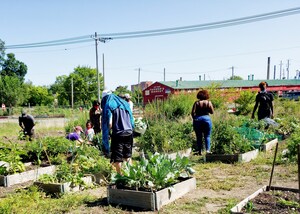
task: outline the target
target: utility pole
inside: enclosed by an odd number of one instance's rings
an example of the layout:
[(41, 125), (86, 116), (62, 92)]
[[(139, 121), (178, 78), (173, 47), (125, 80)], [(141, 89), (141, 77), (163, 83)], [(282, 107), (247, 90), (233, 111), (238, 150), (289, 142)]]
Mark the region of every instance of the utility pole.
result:
[(290, 62), (291, 61), (287, 60), (287, 70), (286, 68), (287, 72), (287, 79), (289, 79), (289, 70)]
[(281, 81), (282, 77), (282, 59), (280, 62), (280, 78), (279, 78)]
[(164, 81), (166, 81), (165, 78), (166, 77), (165, 68), (164, 69)]
[(71, 78), (71, 106), (73, 110), (74, 104), (73, 106), (74, 100), (73, 96), (74, 98), (73, 91), (73, 78)]
[(274, 81), (276, 77), (276, 65), (274, 65)]
[(99, 77), (98, 60), (98, 42), (103, 42), (104, 44), (107, 40), (111, 40), (113, 38), (104, 38), (98, 37), (97, 33), (96, 31), (94, 37), (93, 35), (91, 36), (95, 41), (96, 58), (96, 63), (97, 79), (97, 91), (98, 99), (99, 103), (101, 101), (100, 96), (100, 81)]
[(103, 72), (103, 88), (105, 88), (105, 75), (104, 62), (104, 53), (102, 54), (102, 58)]
[(232, 80), (234, 77), (234, 66), (231, 67), (232, 71)]
[(139, 88), (138, 93), (138, 105), (139, 107), (140, 95), (139, 97), (140, 85), (140, 70), (142, 69), (138, 68), (138, 90)]
[(271, 79), (270, 78), (270, 57), (268, 57), (267, 66), (267, 80)]

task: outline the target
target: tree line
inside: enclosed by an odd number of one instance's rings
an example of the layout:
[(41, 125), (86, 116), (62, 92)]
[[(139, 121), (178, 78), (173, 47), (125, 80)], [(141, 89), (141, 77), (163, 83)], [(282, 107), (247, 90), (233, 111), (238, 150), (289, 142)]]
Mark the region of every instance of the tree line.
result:
[[(4, 43), (0, 38), (0, 102), (5, 104), (7, 107), (14, 106), (29, 106), (70, 106), (73, 98), (73, 104), (76, 106), (87, 106), (91, 105), (92, 101), (97, 99), (98, 84), (97, 83), (97, 70), (88, 66), (78, 66), (68, 75), (57, 76), (55, 82), (48, 86), (35, 86), (29, 81), (24, 81), (28, 70), (26, 64), (16, 59), (14, 53), (5, 53)], [(133, 101), (138, 102), (137, 98), (142, 98), (141, 91), (140, 89), (135, 89), (133, 93), (125, 86), (118, 86), (114, 92), (117, 94), (124, 93), (122, 94), (129, 93), (133, 96)], [(103, 91), (103, 76), (99, 73), (100, 91)], [(142, 103), (140, 99), (139, 103)]]

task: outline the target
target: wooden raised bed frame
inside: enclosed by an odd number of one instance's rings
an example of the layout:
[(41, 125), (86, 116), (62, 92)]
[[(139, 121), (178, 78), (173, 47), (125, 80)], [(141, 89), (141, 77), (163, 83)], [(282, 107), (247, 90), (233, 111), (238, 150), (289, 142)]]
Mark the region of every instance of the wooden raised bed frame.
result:
[(249, 162), (253, 159), (254, 159), (258, 156), (259, 150), (257, 149), (244, 153), (240, 154), (231, 154), (233, 155), (225, 154), (206, 154), (205, 157), (205, 161), (208, 162), (214, 162), (218, 161), (230, 163), (237, 162)]
[(55, 171), (56, 167), (53, 165), (45, 167), (39, 167), (35, 169), (27, 171), (10, 175), (3, 176), (5, 175), (0, 175), (0, 185), (5, 187), (9, 187), (9, 186), (26, 182), (33, 180), (37, 180), (40, 175), (45, 174), (53, 174)]
[(118, 189), (114, 186), (108, 186), (107, 192), (108, 204), (119, 204), (124, 205), (141, 208), (148, 210), (159, 210), (162, 206), (167, 204), (181, 197), (190, 191), (196, 189), (196, 178), (190, 178), (174, 185), (173, 187), (176, 191), (170, 191), (170, 189), (166, 188), (156, 192), (135, 191), (133, 190)]
[(242, 213), (242, 210), (247, 203), (254, 198), (260, 194), (260, 193), (272, 190), (274, 190), (289, 191), (298, 193), (300, 192), (299, 189), (289, 188), (284, 187), (280, 187), (272, 186), (269, 188), (269, 186), (264, 186), (258, 190), (243, 200), (231, 209), (230, 211), (235, 214)]
[[(59, 183), (45, 183), (37, 181), (33, 183), (35, 185), (42, 189), (45, 192), (53, 194), (59, 193), (63, 194), (71, 192), (76, 192), (80, 190), (80, 186), (73, 186), (72, 187), (71, 182)], [(87, 184), (92, 184), (93, 181), (92, 176), (85, 176), (87, 177), (83, 177), (83, 181)]]

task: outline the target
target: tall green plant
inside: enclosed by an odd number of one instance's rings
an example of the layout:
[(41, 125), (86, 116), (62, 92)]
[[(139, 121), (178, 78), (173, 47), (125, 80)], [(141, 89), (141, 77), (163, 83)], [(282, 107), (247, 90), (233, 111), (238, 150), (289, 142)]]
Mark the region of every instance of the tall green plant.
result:
[(251, 112), (252, 112), (255, 101), (256, 94), (250, 91), (241, 91), (239, 97), (235, 100), (234, 101), (238, 106), (239, 114), (246, 115), (247, 115)]

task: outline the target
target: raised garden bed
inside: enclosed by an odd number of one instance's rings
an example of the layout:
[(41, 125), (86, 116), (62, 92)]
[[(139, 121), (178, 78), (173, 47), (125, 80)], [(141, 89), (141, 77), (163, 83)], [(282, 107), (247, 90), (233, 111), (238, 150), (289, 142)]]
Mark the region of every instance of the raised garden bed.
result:
[(276, 138), (262, 145), (261, 146), (261, 150), (265, 152), (268, 151), (269, 151), (274, 147), (275, 147), (278, 142), (278, 139)]
[(18, 184), (33, 180), (37, 180), (40, 175), (45, 174), (52, 174), (55, 172), (55, 168), (57, 168), (53, 165), (49, 166), (43, 167), (38, 167), (35, 169), (23, 172), (10, 175), (0, 175), (0, 185), (3, 186), (8, 187), (12, 185)]
[(257, 157), (259, 153), (259, 150), (257, 149), (244, 153), (240, 154), (206, 154), (204, 158), (205, 161), (208, 162), (215, 162), (217, 161), (229, 163), (238, 162), (249, 162)]
[(190, 191), (196, 189), (196, 178), (190, 178), (188, 179), (176, 184), (171, 188), (165, 188), (156, 192), (152, 192), (138, 191), (122, 189), (117, 189), (115, 185), (108, 186), (107, 193), (108, 203), (111, 204), (124, 205), (142, 208), (146, 210), (159, 210), (162, 206), (167, 204), (181, 197)]
[[(78, 185), (72, 185), (72, 183), (71, 182), (59, 183), (45, 183), (37, 181), (33, 183), (36, 185), (40, 188), (45, 192), (53, 194), (62, 194), (72, 192), (76, 192), (82, 189), (82, 186)], [(93, 176), (86, 176), (82, 178), (82, 179), (86, 185), (92, 184), (93, 182)]]
[[(231, 213), (244, 213), (248, 212), (263, 213), (300, 213), (300, 207), (298, 199), (299, 189), (280, 187), (271, 186), (270, 189), (268, 186), (264, 186), (243, 200), (231, 209)], [(281, 202), (275, 198), (279, 195), (283, 196)], [(279, 194), (273, 191), (282, 192)]]

